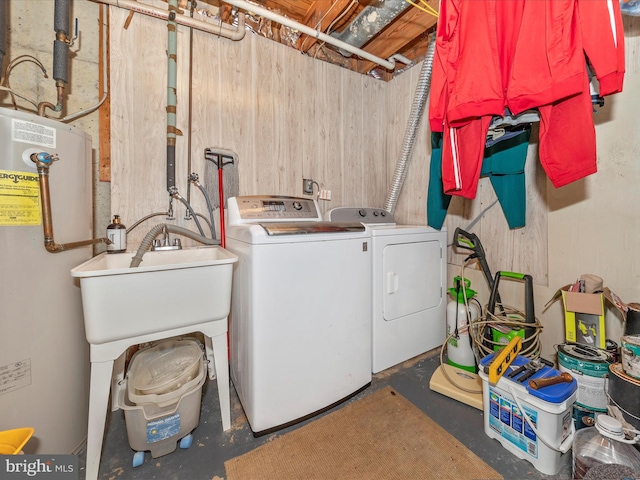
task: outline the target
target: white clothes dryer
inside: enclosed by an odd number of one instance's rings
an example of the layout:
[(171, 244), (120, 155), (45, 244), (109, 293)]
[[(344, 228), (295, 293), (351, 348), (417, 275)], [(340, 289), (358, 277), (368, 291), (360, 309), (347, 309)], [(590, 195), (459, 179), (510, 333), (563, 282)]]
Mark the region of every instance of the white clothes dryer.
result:
[(372, 246), (372, 372), (377, 373), (442, 345), (446, 337), (446, 292), (447, 272), (446, 249), (446, 229), (438, 230), (425, 226), (396, 225), (392, 214), (382, 209), (350, 207), (330, 209), (324, 219), (335, 222), (361, 222), (371, 229)]
[(371, 241), (369, 228), (359, 222), (343, 223), (324, 222), (315, 199), (274, 196), (237, 196), (228, 200), (229, 219), (225, 247), (239, 257), (234, 267), (230, 328), (231, 377), (254, 435), (263, 434), (291, 424), (326, 409), (358, 392), (371, 383)]

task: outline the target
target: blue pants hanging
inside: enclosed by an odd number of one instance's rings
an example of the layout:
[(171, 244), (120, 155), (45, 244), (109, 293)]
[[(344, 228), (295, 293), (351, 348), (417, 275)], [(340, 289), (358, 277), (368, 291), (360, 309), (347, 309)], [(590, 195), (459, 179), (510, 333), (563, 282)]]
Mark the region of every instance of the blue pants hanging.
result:
[[(530, 127), (516, 135), (500, 141), (492, 142), (485, 150), (480, 176), (489, 177), (510, 229), (523, 227), (526, 223), (526, 190), (524, 169), (531, 131)], [(444, 193), (442, 186), (442, 133), (432, 133), (431, 138), (432, 150), (427, 201), (427, 224), (433, 228), (441, 229), (452, 197)]]

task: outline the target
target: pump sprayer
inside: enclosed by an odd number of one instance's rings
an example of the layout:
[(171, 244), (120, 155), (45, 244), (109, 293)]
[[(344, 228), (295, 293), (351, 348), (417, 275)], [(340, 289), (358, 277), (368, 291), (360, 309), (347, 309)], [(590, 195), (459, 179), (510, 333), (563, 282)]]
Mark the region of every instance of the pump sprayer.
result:
[[(469, 333), (469, 324), (479, 317), (480, 312), (475, 299), (476, 292), (470, 288), (471, 283), (467, 278), (463, 279), (459, 276), (454, 277), (454, 287), (448, 289), (452, 299), (448, 304), (446, 316), (447, 320), (447, 333), (448, 339), (447, 350), (448, 364), (475, 373), (476, 371), (476, 363), (472, 345), (471, 337)], [(470, 303), (473, 298), (474, 301)]]

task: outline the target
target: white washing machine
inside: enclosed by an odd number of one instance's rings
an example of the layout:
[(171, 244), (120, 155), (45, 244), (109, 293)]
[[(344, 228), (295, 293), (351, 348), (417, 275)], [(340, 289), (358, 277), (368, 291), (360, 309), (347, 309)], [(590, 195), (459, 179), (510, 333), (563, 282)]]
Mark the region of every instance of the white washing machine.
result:
[(369, 228), (358, 222), (342, 223), (324, 222), (315, 199), (272, 196), (245, 196), (229, 198), (226, 248), (239, 257), (234, 267), (230, 329), (231, 377), (252, 430), (256, 434), (267, 433), (298, 421), (326, 409), (358, 392), (371, 383), (371, 240)]
[(345, 207), (330, 210), (326, 215), (327, 220), (335, 222), (361, 222), (370, 228), (372, 243), (372, 372), (376, 373), (442, 345), (446, 337), (446, 290), (447, 274), (446, 251), (446, 228), (439, 231), (427, 226), (396, 225), (392, 214), (382, 209)]

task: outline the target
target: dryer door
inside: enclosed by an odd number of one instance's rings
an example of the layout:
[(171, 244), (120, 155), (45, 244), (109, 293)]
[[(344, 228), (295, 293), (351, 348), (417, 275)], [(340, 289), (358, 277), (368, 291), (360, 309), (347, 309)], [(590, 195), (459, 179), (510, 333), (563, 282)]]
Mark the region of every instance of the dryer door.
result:
[(383, 315), (386, 322), (438, 306), (441, 302), (442, 291), (441, 284), (441, 249), (439, 241), (422, 241), (417, 242), (394, 244), (385, 246), (382, 261), (384, 276)]

